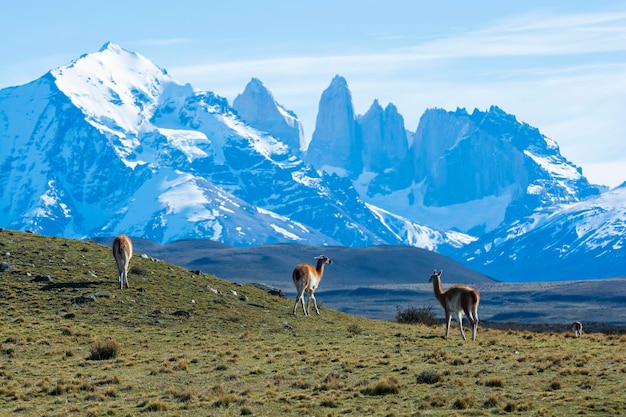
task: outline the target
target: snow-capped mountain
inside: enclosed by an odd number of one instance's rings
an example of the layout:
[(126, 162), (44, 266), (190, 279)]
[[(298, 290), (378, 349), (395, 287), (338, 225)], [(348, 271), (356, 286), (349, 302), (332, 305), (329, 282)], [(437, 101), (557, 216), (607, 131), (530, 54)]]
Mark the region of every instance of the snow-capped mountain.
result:
[[(163, 243), (181, 239), (209, 239), (241, 247), (273, 242), (296, 242), (300, 244), (358, 246), (396, 244), (417, 246), (445, 254), (500, 279), (519, 279), (513, 268), (546, 279), (541, 264), (564, 262), (608, 265), (602, 274), (588, 272), (576, 278), (626, 275), (619, 234), (623, 232), (623, 191), (602, 194), (605, 188), (589, 184), (580, 169), (561, 155), (556, 142), (495, 106), (486, 111), (430, 109), (424, 113), (414, 133), (406, 131), (403, 118), (392, 103), (383, 108), (376, 99), (365, 115), (355, 115), (347, 80), (337, 75), (321, 95), (317, 123), (309, 146), (303, 143), (302, 127), (296, 115), (276, 101), (260, 80), (253, 78), (231, 106), (226, 99), (175, 80), (148, 59), (110, 42), (97, 52), (85, 55), (26, 85), (0, 89), (0, 227), (78, 238), (127, 234)], [(599, 225), (600, 213), (614, 213)], [(549, 277), (567, 278), (559, 269)], [(549, 248), (535, 255), (527, 249)]]
[(575, 277), (596, 278), (608, 278), (618, 276), (626, 276), (626, 183), (619, 187), (604, 193), (598, 197), (575, 203), (563, 205), (559, 210), (550, 213), (537, 211), (531, 215), (493, 232), (485, 236), (479, 241), (462, 248), (456, 255), (464, 259), (466, 264), (474, 269), (506, 281), (544, 281), (570, 279)]
[[(0, 196), (1, 226), (69, 237), (112, 235), (122, 232), (162, 243), (184, 238), (205, 238), (240, 246), (282, 241), (321, 245), (366, 245), (402, 242), (381, 220), (381, 216), (361, 201), (352, 186), (342, 178), (318, 173), (291, 152), (288, 146), (274, 137), (243, 122), (223, 98), (178, 82), (143, 56), (108, 42), (96, 53), (85, 55), (68, 65), (51, 71), (31, 84), (0, 90)], [(298, 131), (299, 123), (290, 112), (281, 107), (276, 114), (285, 116), (283, 122)], [(239, 110), (246, 115), (245, 94), (241, 97)]]
[[(228, 127), (221, 119), (230, 121), (225, 100), (206, 93), (195, 92), (191, 87), (172, 80), (165, 72), (143, 57), (108, 43), (97, 53), (84, 56), (69, 65), (52, 71), (29, 85), (2, 90), (0, 98), (3, 120), (0, 159), (2, 163), (2, 198), (3, 226), (74, 237), (116, 233), (126, 230), (129, 234), (165, 241), (187, 237), (207, 237), (239, 243), (263, 242), (280, 235), (312, 238), (320, 243), (328, 242), (327, 237), (289, 219), (248, 204), (185, 167), (222, 152)], [(191, 103), (204, 110), (206, 120), (211, 120), (222, 128), (222, 135), (198, 131), (167, 119), (174, 109), (184, 108)], [(280, 153), (283, 145), (267, 143), (268, 152)], [(232, 118), (232, 129), (251, 130)], [(20, 114), (30, 115), (25, 120)]]

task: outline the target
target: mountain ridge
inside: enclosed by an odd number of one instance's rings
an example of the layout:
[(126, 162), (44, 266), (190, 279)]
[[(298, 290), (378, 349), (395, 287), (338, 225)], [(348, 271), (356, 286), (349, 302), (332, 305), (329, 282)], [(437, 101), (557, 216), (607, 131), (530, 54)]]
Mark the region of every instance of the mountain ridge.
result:
[[(467, 251), (497, 246), (516, 228), (518, 235), (528, 235), (533, 247), (550, 246), (549, 235), (533, 232), (538, 223), (532, 220), (554, 213), (565, 213), (566, 205), (597, 198), (605, 189), (588, 183), (581, 170), (562, 156), (556, 142), (494, 105), (486, 112), (427, 110), (411, 139), (393, 103), (383, 108), (376, 100), (364, 116), (355, 114), (347, 81), (337, 74), (322, 95), (316, 130), (308, 149), (302, 149), (301, 126), (295, 114), (277, 102), (260, 80), (253, 78), (233, 106), (215, 93), (201, 91), (175, 80), (149, 59), (108, 42), (97, 53), (87, 54), (29, 84), (0, 90), (0, 184), (2, 227), (82, 238), (126, 233), (164, 243), (186, 238), (211, 239), (240, 246), (285, 242), (326, 246), (410, 245), (430, 249), (484, 271), (505, 258), (480, 259)], [(623, 268), (611, 251), (602, 254), (578, 253), (589, 265), (611, 264), (604, 272), (624, 276)], [(523, 260), (521, 247), (506, 249)], [(608, 240), (618, 242), (617, 225)]]

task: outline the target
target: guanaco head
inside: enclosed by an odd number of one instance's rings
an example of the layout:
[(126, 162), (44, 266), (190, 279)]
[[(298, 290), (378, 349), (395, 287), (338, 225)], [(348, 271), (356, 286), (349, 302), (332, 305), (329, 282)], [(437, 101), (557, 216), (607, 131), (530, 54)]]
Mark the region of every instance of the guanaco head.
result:
[(314, 258), (319, 261), (320, 261), (325, 264), (332, 264), (332, 260), (326, 256), (324, 255), (320, 255)]
[(429, 283), (432, 283), (434, 279), (439, 278), (440, 278), (441, 275), (443, 271), (438, 272), (438, 274), (436, 270), (434, 270), (432, 275), (431, 275), (429, 279)]

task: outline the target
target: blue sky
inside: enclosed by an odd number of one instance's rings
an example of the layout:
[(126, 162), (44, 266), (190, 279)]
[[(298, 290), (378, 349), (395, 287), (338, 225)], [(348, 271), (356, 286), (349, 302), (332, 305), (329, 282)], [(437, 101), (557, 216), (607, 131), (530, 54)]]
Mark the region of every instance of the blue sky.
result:
[(161, 5), (157, 2), (111, 0), (106, 2), (12, 0), (4, 1), (0, 24), (0, 88), (27, 83), (83, 54), (94, 52), (110, 40), (155, 62), (177, 80), (225, 97), (232, 102), (253, 76), (260, 79), (282, 105), (296, 113), (303, 122), (306, 137), (312, 136), (320, 96), (336, 74), (346, 77), (357, 114), (364, 114), (376, 98), (384, 106), (393, 102), (404, 117), (407, 129), (414, 131), (426, 108), (485, 110), (494, 104), (556, 141), (567, 159), (580, 166), (591, 182), (615, 186), (626, 180), (626, 5), (621, 1), (444, 1), (322, 1), (310, 2), (282, 1), (176, 1)]

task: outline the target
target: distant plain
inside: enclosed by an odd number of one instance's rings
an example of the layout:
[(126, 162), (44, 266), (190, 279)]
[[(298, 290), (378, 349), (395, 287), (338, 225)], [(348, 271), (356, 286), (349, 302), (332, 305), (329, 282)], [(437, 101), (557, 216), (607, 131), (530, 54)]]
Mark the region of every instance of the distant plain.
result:
[[(552, 328), (565, 329), (574, 321), (582, 321), (598, 328), (606, 325), (626, 327), (626, 276), (612, 279), (545, 282), (503, 283), (472, 270), (446, 257), (427, 250), (405, 246), (375, 246), (363, 248), (331, 247), (318, 247), (289, 244), (275, 244), (244, 248), (237, 248), (211, 241), (197, 240), (185, 240), (163, 245), (135, 238), (136, 250), (177, 265), (215, 275), (230, 282), (263, 284), (281, 290), (292, 298), (296, 293), (291, 278), (292, 267), (301, 262), (314, 262), (314, 257), (323, 253), (333, 259), (333, 264), (326, 267), (324, 277), (317, 293), (317, 301), (331, 308), (352, 314), (374, 319), (393, 320), (399, 308), (432, 306), (439, 316), (443, 316), (443, 311), (434, 298), (428, 279), (433, 270), (443, 270), (442, 283), (444, 289), (453, 284), (470, 284), (481, 292), (480, 314), (481, 320), (500, 324), (513, 323), (528, 325), (548, 325)], [(97, 242), (109, 245), (112, 238), (98, 238)]]

